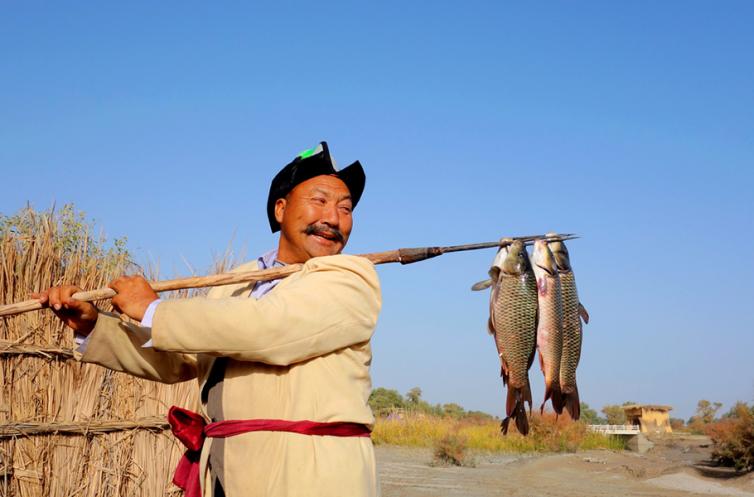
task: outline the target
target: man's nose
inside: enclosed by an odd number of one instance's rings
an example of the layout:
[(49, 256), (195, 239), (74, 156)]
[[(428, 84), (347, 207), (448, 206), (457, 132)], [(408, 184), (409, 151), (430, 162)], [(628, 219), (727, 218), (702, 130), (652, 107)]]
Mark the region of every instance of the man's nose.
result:
[(321, 214), (321, 222), (328, 225), (332, 227), (339, 227), (339, 217), (338, 208), (336, 203), (327, 203), (323, 208)]

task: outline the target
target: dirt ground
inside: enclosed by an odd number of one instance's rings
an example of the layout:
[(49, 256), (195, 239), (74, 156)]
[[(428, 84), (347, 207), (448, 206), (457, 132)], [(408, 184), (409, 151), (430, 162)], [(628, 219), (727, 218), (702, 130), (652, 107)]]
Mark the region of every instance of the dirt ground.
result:
[(388, 446), (377, 446), (376, 452), (383, 497), (488, 497), (493, 496), (562, 497), (620, 496), (667, 497), (698, 495), (754, 497), (754, 474), (739, 475), (729, 469), (717, 468), (709, 463), (710, 443), (706, 437), (688, 436), (674, 436), (668, 438), (652, 440), (656, 445), (644, 455), (632, 452), (594, 451), (564, 454), (521, 456), (513, 455), (475, 455), (475, 467), (435, 467), (431, 465), (432, 455), (430, 449), (412, 449)]

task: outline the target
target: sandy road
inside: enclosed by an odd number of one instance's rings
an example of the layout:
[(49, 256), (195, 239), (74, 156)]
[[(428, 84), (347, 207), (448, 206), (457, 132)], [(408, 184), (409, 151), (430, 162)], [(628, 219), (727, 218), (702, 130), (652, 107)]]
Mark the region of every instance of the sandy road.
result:
[(640, 496), (645, 497), (678, 497), (692, 495), (754, 497), (754, 475), (736, 475), (729, 471), (707, 466), (709, 454), (708, 441), (698, 437), (660, 440), (651, 451), (642, 455), (630, 452), (592, 451), (569, 454), (537, 455), (533, 456), (476, 455), (476, 467), (432, 467), (430, 450), (382, 446), (376, 448), (378, 467), (384, 497), (489, 497), (493, 496), (564, 497)]

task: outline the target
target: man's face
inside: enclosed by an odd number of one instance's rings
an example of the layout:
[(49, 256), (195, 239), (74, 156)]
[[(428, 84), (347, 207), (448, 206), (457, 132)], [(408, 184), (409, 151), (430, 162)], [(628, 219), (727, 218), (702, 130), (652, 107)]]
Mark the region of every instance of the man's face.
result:
[(281, 227), (281, 234), (278, 255), (279, 260), (286, 263), (304, 262), (313, 257), (339, 254), (346, 245), (352, 228), (352, 205), (351, 194), (344, 182), (335, 176), (320, 175), (298, 184), (284, 199), (277, 199), (275, 206), (275, 216)]

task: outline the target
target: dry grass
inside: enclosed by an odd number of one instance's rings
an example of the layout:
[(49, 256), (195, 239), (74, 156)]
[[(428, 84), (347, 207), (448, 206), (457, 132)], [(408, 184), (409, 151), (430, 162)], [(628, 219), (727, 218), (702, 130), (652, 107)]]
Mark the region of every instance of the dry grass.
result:
[(436, 447), (440, 441), (452, 435), (462, 438), (469, 449), (486, 452), (510, 452), (514, 453), (571, 451), (601, 448), (620, 450), (624, 448), (623, 443), (617, 439), (587, 432), (584, 424), (572, 422), (562, 416), (556, 421), (554, 416), (546, 413), (544, 416), (534, 415), (531, 420), (531, 432), (526, 438), (514, 431), (505, 436), (501, 436), (499, 421), (468, 422), (447, 417), (441, 418), (431, 416), (407, 414), (399, 418), (378, 418), (372, 436), (373, 441), (377, 444), (423, 447)]
[[(174, 404), (192, 408), (196, 406), (196, 388), (193, 382), (169, 386), (141, 380), (92, 365), (81, 364), (70, 358), (70, 350), (75, 348), (71, 333), (46, 310), (0, 319), (0, 375), (0, 423), (5, 429), (5, 436), (0, 439), (0, 496), (105, 496), (110, 495), (153, 496), (173, 494), (172, 471), (182, 450), (153, 417), (164, 417), (169, 406)], [(108, 246), (103, 239), (92, 236), (90, 226), (68, 206), (55, 213), (36, 213), (29, 208), (12, 217), (0, 216), (0, 303), (9, 303), (28, 299), (31, 292), (62, 283), (71, 283), (87, 289), (100, 287), (129, 268), (128, 255), (122, 240)], [(55, 426), (69, 426), (69, 434), (54, 433)], [(107, 310), (110, 303), (100, 302), (99, 307)], [(29, 426), (41, 432), (32, 435)], [(91, 427), (76, 433), (81, 426)]]
[(457, 433), (451, 432), (446, 435), (435, 442), (433, 449), (433, 464), (440, 466), (452, 465), (455, 466), (475, 466), (474, 461), (468, 452), (467, 442), (465, 438)]

